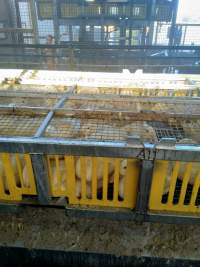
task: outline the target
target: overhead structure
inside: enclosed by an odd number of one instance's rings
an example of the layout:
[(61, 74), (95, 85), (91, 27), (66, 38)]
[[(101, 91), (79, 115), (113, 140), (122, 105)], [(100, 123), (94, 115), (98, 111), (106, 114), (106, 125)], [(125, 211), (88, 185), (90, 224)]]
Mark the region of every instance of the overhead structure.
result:
[(145, 72), (186, 73), (199, 73), (200, 25), (196, 24), (177, 23), (178, 0), (137, 0), (119, 1), (97, 0), (91, 1), (77, 0), (0, 0), (0, 66), (14, 68), (55, 69), (59, 70), (106, 71), (113, 72), (120, 71), (125, 67), (133, 71), (139, 68), (143, 68)]

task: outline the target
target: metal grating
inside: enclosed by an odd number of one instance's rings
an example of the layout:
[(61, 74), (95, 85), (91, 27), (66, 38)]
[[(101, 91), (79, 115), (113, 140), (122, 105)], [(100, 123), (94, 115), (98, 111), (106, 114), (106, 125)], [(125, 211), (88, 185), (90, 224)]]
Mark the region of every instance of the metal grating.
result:
[(4, 114), (0, 114), (0, 136), (33, 136), (43, 120), (44, 120), (44, 116), (36, 115), (31, 116), (27, 115), (22, 115)]
[(170, 125), (170, 123), (162, 123), (162, 124), (158, 122), (158, 123), (153, 122), (154, 128), (156, 132), (156, 134), (158, 141), (160, 141), (164, 138), (172, 138), (174, 139), (178, 142), (186, 138), (185, 133), (182, 126), (178, 122)]
[(176, 142), (185, 143), (190, 143), (199, 144), (200, 142), (200, 121), (196, 119), (190, 120), (181, 119), (176, 119), (170, 118), (167, 123), (153, 122), (149, 123), (154, 127), (158, 141), (161, 141), (162, 138), (171, 138), (175, 139)]
[(84, 140), (107, 141), (124, 141), (139, 140), (142, 142), (152, 142), (156, 143), (160, 141), (164, 138), (173, 138), (177, 142), (200, 143), (200, 120), (195, 119), (199, 117), (200, 111), (199, 105), (197, 100), (193, 102), (184, 100), (177, 101), (152, 98), (134, 98), (120, 97), (109, 95), (96, 98), (91, 96), (83, 96), (59, 94), (55, 95), (36, 94), (32, 93), (25, 96), (21, 91), (19, 94), (15, 92), (12, 96), (10, 92), (0, 97), (0, 105), (3, 105), (0, 115), (0, 135), (5, 136), (33, 136), (41, 125), (47, 111), (45, 108), (39, 110), (38, 107), (48, 107), (53, 108), (60, 98), (66, 99), (63, 107), (57, 108), (53, 114), (53, 118), (48, 125), (44, 134), (45, 137), (70, 139)]
[(194, 143), (199, 144), (200, 144), (200, 120), (198, 119), (192, 119), (194, 120), (188, 119), (184, 119), (180, 120), (171, 118), (170, 120), (169, 118), (169, 124), (172, 129), (174, 129), (174, 131), (179, 132), (179, 136), (181, 136), (181, 134), (184, 138), (192, 140)]
[(183, 128), (175, 127), (177, 128), (173, 127), (175, 128), (159, 128), (155, 129), (156, 133), (156, 135), (159, 141), (163, 139), (164, 138), (173, 138), (177, 141), (179, 141), (185, 138), (185, 134), (184, 133)]
[(78, 119), (80, 118), (55, 117), (47, 128), (45, 134), (46, 137), (68, 138), (75, 139), (87, 140), (110, 141), (124, 141), (131, 137), (137, 137), (147, 141), (152, 141), (156, 139), (156, 135), (154, 129), (149, 125), (145, 122), (138, 122), (140, 121), (132, 122), (126, 122), (118, 120), (114, 121), (110, 121), (105, 119)]
[(47, 128), (44, 135), (47, 137), (60, 138), (73, 139), (84, 140), (107, 141), (126, 141), (130, 139), (139, 139), (143, 142), (147, 141), (150, 142), (160, 142), (164, 138), (173, 138), (175, 142), (186, 143), (200, 143), (200, 121), (196, 120), (188, 120), (190, 121), (182, 120), (170, 119), (166, 122), (152, 121), (129, 121), (117, 119), (113, 120), (99, 115), (99, 118), (93, 119), (79, 117), (73, 118), (65, 116), (55, 116)]

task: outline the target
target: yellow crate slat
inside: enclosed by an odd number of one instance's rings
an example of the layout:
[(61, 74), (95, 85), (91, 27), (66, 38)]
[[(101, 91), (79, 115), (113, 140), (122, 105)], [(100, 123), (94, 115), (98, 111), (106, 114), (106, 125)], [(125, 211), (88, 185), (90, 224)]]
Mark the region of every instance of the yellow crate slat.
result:
[(108, 182), (109, 170), (108, 172), (109, 165), (108, 167), (109, 163), (109, 159), (105, 158), (103, 161), (103, 197), (102, 201), (105, 202), (103, 201), (107, 201), (108, 191)]
[(192, 163), (188, 163), (186, 166), (185, 171), (184, 178), (183, 176), (183, 181), (181, 189), (180, 198), (179, 196), (179, 201), (178, 205), (182, 206), (183, 204), (184, 206), (184, 201), (187, 189), (188, 184), (190, 177), (192, 169)]
[(87, 178), (85, 177), (87, 177), (86, 168), (86, 158), (82, 157), (80, 158), (80, 162), (81, 178), (81, 198), (84, 200), (88, 199), (87, 198), (87, 186), (86, 182)]
[[(139, 172), (138, 162), (136, 165), (137, 160), (127, 160), (127, 168), (126, 173), (124, 177), (124, 199), (119, 200), (119, 195), (120, 163), (122, 159), (103, 158), (89, 157), (80, 157), (80, 169), (81, 177), (76, 177), (76, 163), (77, 159), (73, 156), (65, 156), (65, 164), (67, 171), (67, 189), (64, 196), (63, 191), (56, 191), (56, 195), (53, 187), (51, 193), (53, 197), (63, 196), (68, 197), (69, 204), (76, 205), (85, 205), (115, 207), (121, 207), (134, 208), (136, 201), (137, 187)], [(113, 184), (113, 197), (110, 199), (108, 199), (108, 184)], [(98, 188), (102, 188), (102, 197), (99, 199), (97, 196)], [(51, 175), (51, 167), (48, 163), (49, 173), (49, 180), (54, 179)], [(112, 163), (114, 167), (113, 173), (109, 173)], [(113, 181), (111, 181), (110, 175), (113, 175)], [(102, 173), (102, 178), (99, 177), (100, 173)], [(55, 186), (50, 180), (50, 184)], [(99, 170), (97, 178), (97, 169)], [(59, 157), (58, 159), (59, 163), (60, 163)], [(59, 175), (58, 169), (57, 174)]]
[(92, 160), (92, 199), (95, 200), (97, 199), (97, 159), (93, 157)]
[(67, 182), (67, 187), (68, 185), (67, 192), (67, 197), (69, 197), (70, 195), (69, 202), (72, 203), (76, 204), (74, 203), (77, 201), (76, 196), (76, 184), (75, 167), (75, 160), (73, 156), (65, 156), (65, 165), (68, 170), (69, 176), (68, 176), (69, 178)]
[[(55, 156), (56, 175), (59, 182), (57, 183), (58, 187), (53, 191), (55, 184), (51, 180), (52, 196), (60, 197), (64, 196), (69, 198), (69, 203), (72, 204), (97, 206), (118, 207), (134, 208), (136, 202), (137, 188), (139, 176), (139, 167), (138, 160), (127, 160), (127, 170), (124, 179), (124, 199), (119, 201), (119, 194), (120, 164), (124, 159), (115, 159), (114, 162), (113, 185), (113, 199), (108, 199), (108, 168), (112, 158), (103, 158), (103, 174), (102, 199), (97, 199), (97, 172), (98, 158), (92, 157), (92, 165), (91, 198), (88, 196), (86, 163), (87, 157), (80, 157), (81, 169), (81, 199), (77, 198), (76, 192), (75, 156), (65, 156), (65, 176), (64, 176), (67, 187), (63, 191), (62, 182), (63, 181), (60, 169), (60, 159), (58, 155)], [(180, 192), (179, 200), (177, 204), (173, 204), (173, 199), (176, 183), (180, 168), (180, 162), (175, 162), (170, 177), (169, 193), (167, 203), (162, 203), (163, 190), (165, 189), (166, 177), (168, 175), (169, 161), (158, 161), (155, 165), (155, 170), (153, 176), (152, 186), (149, 205), (150, 210), (165, 211), (189, 212), (198, 213), (199, 209), (195, 204), (196, 199), (200, 184), (200, 170), (196, 176), (192, 191), (190, 204), (185, 205), (184, 201), (188, 184), (190, 180), (193, 164), (191, 163), (187, 163), (185, 168), (183, 180)], [(24, 156), (26, 168), (28, 168), (29, 178), (28, 184), (24, 184), (24, 179), (19, 155), (15, 154), (16, 166), (19, 176), (21, 187), (18, 186), (16, 180), (11, 160), (9, 154), (3, 153), (2, 152), (1, 157), (4, 167), (10, 194), (7, 194), (4, 189), (3, 177), (0, 180), (0, 199), (3, 200), (14, 200), (12, 201), (22, 200), (22, 194), (32, 195), (36, 194), (36, 190), (30, 155), (26, 154)], [(50, 157), (47, 157), (50, 181), (52, 178), (52, 167), (50, 163)]]
[(180, 167), (180, 162), (175, 162), (175, 165), (172, 173), (170, 185), (169, 191), (168, 202), (169, 204), (173, 205), (172, 202), (173, 202), (173, 198), (176, 185), (176, 183)]
[(128, 159), (130, 160), (127, 160), (127, 170), (125, 178), (125, 182), (124, 191), (125, 192), (124, 199), (125, 205), (126, 203), (128, 207), (133, 208), (136, 206), (136, 199), (138, 186), (139, 176), (140, 169), (139, 168), (139, 160), (134, 159), (132, 160)]
[(0, 175), (0, 200), (5, 200), (6, 196), (4, 186), (5, 186), (3, 181), (3, 177), (4, 176)]
[(198, 173), (199, 174), (197, 174), (193, 188), (192, 193), (190, 204), (191, 206), (195, 206), (196, 198), (197, 195), (199, 190), (200, 184), (200, 169)]
[[(55, 156), (55, 163), (56, 173), (55, 171), (56, 177), (52, 178), (54, 179), (56, 178), (55, 184), (56, 182), (57, 186), (57, 192), (61, 192), (59, 193), (63, 196), (66, 196), (67, 188), (66, 183), (65, 176), (67, 173), (67, 171), (64, 164), (62, 165), (64, 166), (60, 166), (59, 161), (59, 156)], [(61, 172), (64, 172), (65, 173), (64, 178)]]
[(166, 161), (157, 161), (154, 166), (154, 170), (153, 174), (151, 190), (150, 197), (149, 205), (150, 209), (161, 209), (162, 204), (161, 202), (164, 188), (165, 184), (165, 178), (167, 174), (168, 166), (168, 162)]
[(115, 159), (115, 163), (114, 178), (114, 195), (113, 200), (116, 204), (118, 200), (119, 190), (119, 186), (120, 170), (120, 159)]
[(52, 169), (51, 165), (50, 158), (51, 157), (47, 156), (47, 163), (48, 169), (48, 173), (50, 188), (51, 195), (56, 197), (57, 196), (55, 192), (55, 189), (53, 185), (53, 180)]
[[(175, 194), (176, 184), (178, 178), (180, 180), (179, 176), (181, 169), (183, 165), (181, 167), (181, 162), (177, 161), (173, 165), (172, 173), (170, 175), (169, 185), (168, 198), (165, 204), (162, 202), (163, 192), (163, 187), (165, 178), (167, 181), (167, 175), (169, 175), (169, 171), (168, 166), (169, 168), (172, 166), (172, 162), (168, 161), (158, 161), (157, 164), (158, 167), (154, 169), (153, 179), (152, 183), (150, 196), (149, 203), (149, 209), (153, 211), (168, 212), (172, 211), (173, 212), (196, 213), (197, 215), (200, 211), (199, 207), (196, 202), (198, 195), (200, 184), (200, 170), (199, 168), (198, 173), (195, 177), (194, 183), (192, 189), (190, 193), (190, 197), (187, 201), (187, 203), (185, 203), (186, 196), (188, 192), (187, 190), (190, 183), (191, 178), (193, 174), (193, 170), (195, 164), (191, 162), (185, 163), (184, 168), (184, 174), (180, 181), (182, 181), (181, 188), (179, 188), (179, 195), (176, 196), (177, 192)], [(173, 203), (174, 197), (179, 198)]]
[(56, 155), (55, 157), (55, 161), (56, 167), (55, 165), (56, 169), (56, 182), (58, 190), (61, 189), (61, 185), (62, 181), (60, 170), (59, 158), (60, 157)]
[[(33, 171), (31, 162), (30, 155), (26, 154), (23, 155), (19, 154), (15, 154), (1, 153), (0, 157), (1, 169), (1, 175), (0, 194), (0, 198), (1, 200), (16, 201), (21, 201), (22, 199), (22, 195), (36, 195), (36, 188)], [(23, 173), (23, 171), (25, 168), (27, 172)]]
[(67, 178), (63, 177), (63, 171), (66, 175), (67, 171), (67, 169), (64, 163), (64, 159), (63, 161), (63, 165), (61, 167), (60, 165), (60, 160), (58, 155), (54, 155), (56, 156), (48, 156), (47, 159), (47, 163), (49, 179), (50, 188), (51, 196), (54, 197), (65, 197), (67, 194), (67, 186), (66, 179)]
[(17, 187), (16, 183), (15, 176), (12, 165), (10, 161), (10, 157), (9, 154), (5, 153), (2, 153), (2, 160), (4, 168), (7, 184), (9, 192), (9, 195), (5, 194), (7, 195), (7, 198), (4, 200), (22, 200), (21, 190)]
[[(35, 195), (37, 194), (36, 189), (36, 187), (34, 175), (32, 165), (31, 159), (29, 154), (24, 154), (25, 165), (27, 169), (28, 177), (29, 178), (28, 181), (28, 186), (23, 185), (22, 188), (22, 193), (26, 195)], [(23, 180), (22, 185), (24, 182)]]

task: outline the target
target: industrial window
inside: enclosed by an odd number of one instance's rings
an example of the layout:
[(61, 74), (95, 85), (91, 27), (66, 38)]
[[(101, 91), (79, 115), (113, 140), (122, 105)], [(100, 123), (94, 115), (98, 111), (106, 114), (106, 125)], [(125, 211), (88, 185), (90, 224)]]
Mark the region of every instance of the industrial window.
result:
[(125, 36), (125, 45), (129, 45), (130, 43), (130, 29), (126, 29)]
[(101, 7), (99, 5), (93, 4), (89, 4), (91, 5), (85, 5), (84, 8), (84, 16), (96, 16), (101, 14)]
[(119, 11), (118, 7), (116, 6), (110, 6), (109, 9), (109, 15), (118, 15)]
[[(0, 39), (6, 39), (6, 34), (4, 32), (0, 32)], [(5, 26), (6, 25), (2, 22), (0, 22), (0, 29), (3, 29)]]
[(101, 40), (101, 26), (94, 26), (94, 41), (96, 42), (100, 42)]
[(170, 6), (166, 5), (157, 5), (155, 9), (155, 18), (156, 20), (165, 21), (170, 21), (172, 16), (172, 10)]
[(76, 41), (74, 42), (79, 41), (79, 38), (80, 26), (76, 25), (78, 26), (72, 26), (72, 41)]
[(182, 32), (185, 34), (182, 34), (182, 44), (185, 45), (200, 45), (200, 26), (192, 26), (187, 25), (183, 26)]
[(120, 32), (120, 28), (113, 25), (108, 25), (110, 26), (105, 26), (104, 29), (104, 41), (108, 43), (110, 45), (117, 45), (119, 44)]
[(70, 25), (60, 25), (59, 29), (60, 33), (60, 41), (63, 42), (69, 42), (70, 40)]
[(22, 26), (22, 28), (31, 28), (32, 26), (31, 16), (30, 7), (30, 3), (28, 2), (21, 2), (23, 1), (19, 2), (19, 8), (20, 18)]
[(85, 27), (86, 31), (86, 32), (90, 32), (90, 25), (86, 25), (86, 29)]
[[(28, 2), (20, 1), (18, 4), (20, 17), (21, 25), (22, 28), (27, 29), (31, 29), (32, 27), (32, 21), (31, 16), (30, 3)], [(25, 32), (24, 34), (23, 32), (23, 37), (24, 43), (28, 44), (32, 44), (33, 42), (33, 36), (31, 32)]]
[(76, 17), (80, 15), (80, 9), (79, 5), (70, 3), (61, 3), (60, 8), (61, 18), (72, 17)]
[(39, 1), (38, 4), (38, 13), (39, 19), (52, 19), (53, 17), (53, 2), (48, 0), (49, 1)]
[(133, 13), (132, 11), (133, 16), (139, 18), (143, 18), (143, 20), (146, 16), (146, 6), (144, 5), (133, 5)]
[(134, 7), (133, 10), (133, 15), (135, 16), (139, 16), (140, 12), (140, 8), (138, 7)]
[(131, 45), (140, 45), (141, 43), (141, 39), (142, 35), (141, 30), (137, 29), (132, 29), (131, 34)]
[(48, 35), (53, 35), (54, 37), (54, 29), (53, 20), (39, 20), (38, 23), (38, 28), (40, 43), (44, 44), (46, 43), (46, 39)]
[(168, 45), (169, 41), (169, 33), (170, 25), (169, 23), (161, 22), (155, 22), (154, 25), (154, 31), (153, 40), (153, 44), (158, 45)]

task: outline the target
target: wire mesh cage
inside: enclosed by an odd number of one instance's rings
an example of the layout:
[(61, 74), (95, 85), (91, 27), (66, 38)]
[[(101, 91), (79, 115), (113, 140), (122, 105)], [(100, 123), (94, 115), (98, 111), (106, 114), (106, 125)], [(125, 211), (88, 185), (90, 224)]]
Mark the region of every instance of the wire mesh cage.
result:
[[(1, 91), (0, 114), (0, 137), (2, 144), (12, 141), (16, 150), (23, 142), (23, 148), (15, 153), (6, 153), (1, 147), (1, 192), (0, 197), (1, 201), (19, 201), (24, 203), (26, 196), (40, 195), (45, 186), (40, 189), (41, 179), (45, 179), (49, 189), (45, 193), (53, 199), (61, 198), (65, 199), (64, 205), (75, 206), (103, 207), (137, 209), (143, 170), (143, 161), (147, 154), (145, 147), (147, 143), (153, 151), (151, 153), (157, 157), (155, 150), (158, 145), (169, 148), (168, 144), (173, 144), (173, 150), (178, 146), (198, 148), (200, 143), (199, 99), (188, 97), (147, 97), (123, 96), (115, 92), (93, 94), (82, 92), (77, 93), (77, 87), (67, 87), (66, 92), (26, 92), (22, 90), (8, 91)], [(184, 155), (182, 160), (172, 161), (155, 160), (148, 207), (150, 211), (169, 212), (186, 212), (190, 214), (198, 213), (199, 197), (199, 163), (188, 160), (184, 161)], [(126, 149), (131, 149), (131, 154), (118, 154), (113, 153), (100, 155), (108, 146)], [(34, 152), (34, 144), (41, 150), (40, 155), (44, 161), (42, 167), (38, 170), (38, 154)], [(91, 156), (90, 151), (91, 147), (95, 151)], [(65, 144), (69, 144), (69, 149), (65, 149)], [(28, 141), (28, 149), (24, 145)], [(141, 151), (135, 151), (141, 146)], [(57, 149), (61, 144), (60, 151)], [(8, 144), (7, 148), (12, 149)]]
[(1, 136), (33, 136), (37, 129), (40, 125), (44, 118), (44, 116), (39, 117), (34, 115), (35, 116), (25, 115), (20, 116), (22, 115), (2, 114), (0, 116), (0, 128)]

